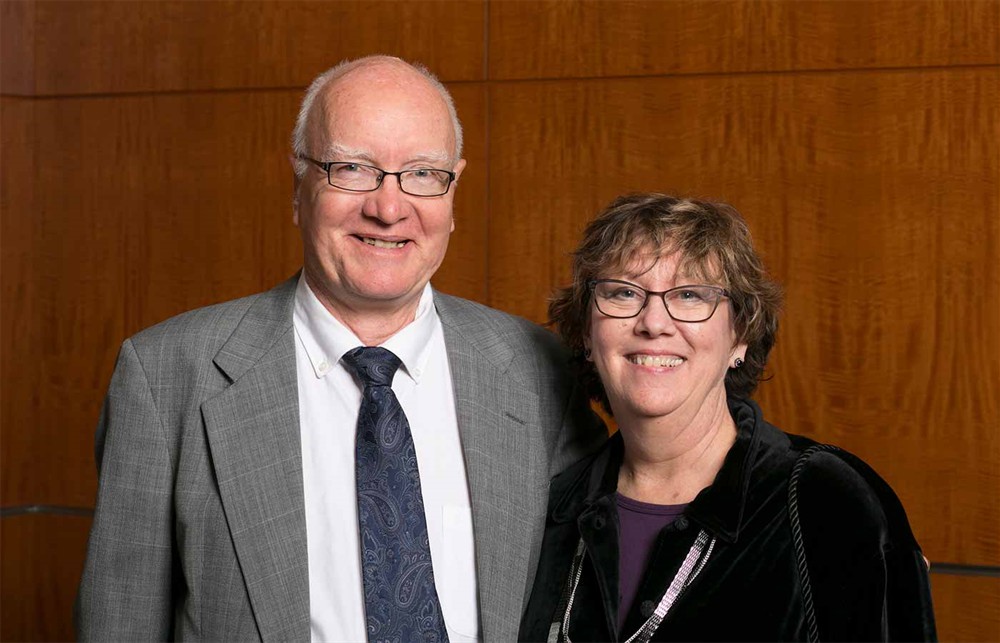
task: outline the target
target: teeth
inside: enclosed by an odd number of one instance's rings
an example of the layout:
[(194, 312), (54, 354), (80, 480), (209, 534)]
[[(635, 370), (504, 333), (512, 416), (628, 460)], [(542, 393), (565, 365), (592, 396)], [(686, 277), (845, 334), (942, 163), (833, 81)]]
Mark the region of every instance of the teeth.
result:
[(371, 238), (362, 237), (362, 240), (369, 245), (381, 248), (400, 248), (404, 246), (406, 242), (405, 241), (399, 242), (394, 242)]
[(628, 358), (631, 363), (643, 366), (652, 367), (666, 367), (670, 368), (678, 366), (685, 361), (683, 357), (669, 356), (635, 355), (632, 355)]

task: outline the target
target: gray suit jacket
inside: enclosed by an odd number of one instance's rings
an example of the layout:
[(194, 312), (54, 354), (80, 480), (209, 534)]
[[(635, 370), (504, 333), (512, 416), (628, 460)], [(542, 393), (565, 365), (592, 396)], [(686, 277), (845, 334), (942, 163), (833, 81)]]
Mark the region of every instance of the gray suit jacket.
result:
[[(96, 508), (76, 610), (79, 638), (86, 640), (192, 639), (285, 641), (310, 639), (307, 550), (292, 309), (296, 282), (294, 278), (266, 293), (186, 313), (137, 334), (122, 345), (97, 432), (96, 449), (100, 478)], [(488, 641), (515, 641), (526, 595), (532, 585), (541, 540), (550, 476), (597, 446), (605, 435), (567, 369), (567, 357), (554, 335), (530, 323), (471, 302), (435, 293), (435, 304), (443, 324), (472, 499), (482, 633)]]

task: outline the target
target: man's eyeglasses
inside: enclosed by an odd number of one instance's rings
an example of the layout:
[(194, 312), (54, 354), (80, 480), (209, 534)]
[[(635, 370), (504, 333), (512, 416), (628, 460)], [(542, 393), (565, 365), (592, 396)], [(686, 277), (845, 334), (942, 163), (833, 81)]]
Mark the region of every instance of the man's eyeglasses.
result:
[(705, 321), (712, 317), (721, 299), (728, 296), (728, 292), (720, 287), (705, 285), (688, 285), (680, 286), (664, 291), (649, 291), (635, 284), (623, 280), (604, 279), (593, 280), (588, 283), (598, 310), (604, 315), (615, 318), (634, 318), (645, 308), (651, 296), (661, 298), (670, 317), (675, 321), (692, 323)]
[(455, 173), (447, 170), (430, 168), (420, 168), (391, 172), (370, 165), (348, 162), (323, 162), (304, 156), (298, 157), (315, 165), (327, 173), (328, 182), (331, 186), (354, 192), (370, 192), (379, 189), (386, 175), (396, 176), (401, 191), (412, 196), (431, 197), (446, 194), (455, 178)]

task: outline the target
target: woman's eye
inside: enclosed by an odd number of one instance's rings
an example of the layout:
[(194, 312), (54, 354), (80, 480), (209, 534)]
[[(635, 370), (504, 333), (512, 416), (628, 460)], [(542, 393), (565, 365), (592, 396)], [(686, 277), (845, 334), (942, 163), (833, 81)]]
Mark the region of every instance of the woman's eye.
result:
[(624, 300), (633, 299), (638, 297), (639, 295), (637, 291), (633, 289), (629, 288), (619, 288), (611, 293), (611, 298), (615, 299)]
[(685, 301), (691, 301), (703, 299), (700, 293), (694, 290), (684, 290), (677, 294), (678, 298)]

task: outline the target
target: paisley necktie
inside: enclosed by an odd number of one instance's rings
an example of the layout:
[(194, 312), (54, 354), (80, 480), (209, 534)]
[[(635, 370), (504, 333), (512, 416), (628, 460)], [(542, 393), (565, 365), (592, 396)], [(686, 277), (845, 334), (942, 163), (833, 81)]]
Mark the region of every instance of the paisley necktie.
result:
[(392, 352), (380, 347), (359, 347), (346, 352), (343, 360), (356, 374), (364, 387), (357, 428), (356, 445), (357, 496), (368, 641), (449, 641), (435, 585), (415, 449), (407, 419), (391, 387), (393, 377), (401, 362)]

